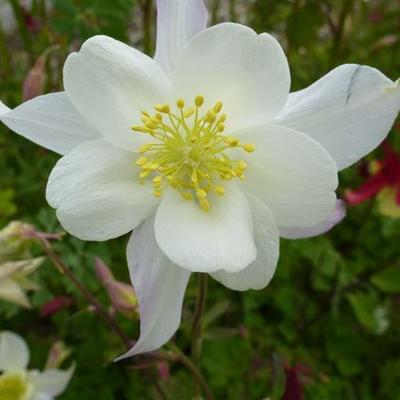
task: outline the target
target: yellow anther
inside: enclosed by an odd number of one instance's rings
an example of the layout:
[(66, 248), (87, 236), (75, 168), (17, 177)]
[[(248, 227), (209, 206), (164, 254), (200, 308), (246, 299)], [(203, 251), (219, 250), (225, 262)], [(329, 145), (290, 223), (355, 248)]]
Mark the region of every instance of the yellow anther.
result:
[(148, 112), (144, 111), (142, 111), (142, 115), (146, 117), (150, 117), (150, 114)]
[(197, 189), (196, 191), (196, 195), (198, 199), (205, 199), (207, 196), (207, 194), (205, 190), (201, 189)]
[(247, 168), (247, 163), (243, 161), (240, 161), (238, 164), (239, 171), (240, 170), (245, 171)]
[(217, 127), (218, 132), (223, 132), (225, 128), (225, 125), (223, 123), (219, 123), (217, 126)]
[(225, 144), (226, 142), (229, 146), (233, 147), (236, 147), (239, 143), (240, 142), (236, 139), (232, 137), (227, 137), (225, 140)]
[(160, 198), (162, 195), (162, 191), (158, 189), (156, 189), (153, 191), (153, 195), (156, 197)]
[(162, 176), (159, 175), (153, 178), (153, 183), (161, 183), (162, 181)]
[(141, 158), (137, 159), (136, 164), (138, 166), (142, 166), (147, 163), (148, 159), (147, 157), (139, 157)]
[(149, 132), (149, 129), (145, 127), (141, 126), (133, 126), (132, 125), (131, 130), (138, 132), (147, 133)]
[(152, 120), (148, 120), (145, 124), (145, 125), (148, 129), (152, 130), (157, 128), (157, 125), (155, 124), (154, 123)]
[(224, 187), (220, 186), (216, 186), (214, 189), (217, 194), (221, 196), (225, 194), (225, 190)]
[(205, 118), (205, 122), (209, 122), (211, 123), (215, 121), (216, 119), (216, 113), (215, 115), (214, 111), (210, 110), (207, 114)]
[(143, 179), (147, 177), (151, 174), (151, 171), (147, 170), (144, 170), (146, 171), (142, 171), (139, 175), (139, 178)]
[(227, 117), (227, 115), (225, 114), (223, 114), (219, 117), (218, 122), (219, 123), (224, 123), (226, 121)]
[(180, 109), (183, 109), (185, 105), (185, 103), (183, 99), (178, 99), (176, 105), (177, 103), (177, 107)]
[(168, 104), (159, 104), (161, 105), (157, 105), (153, 108), (157, 111), (161, 113), (168, 113), (170, 112), (170, 108)]
[(196, 108), (192, 106), (193, 107), (188, 108), (183, 114), (185, 118), (189, 118), (190, 117), (195, 113), (196, 109)]
[(255, 150), (255, 146), (252, 144), (244, 144), (243, 147), (245, 151), (250, 153), (254, 151)]
[(163, 117), (161, 113), (157, 113), (156, 112), (155, 117), (160, 123), (163, 119)]
[(159, 168), (159, 164), (157, 163), (152, 163), (148, 168), (153, 171), (157, 170)]
[(215, 113), (219, 113), (222, 109), (223, 105), (223, 103), (219, 101), (219, 102), (216, 103), (213, 110)]
[(148, 151), (152, 146), (152, 144), (142, 144), (144, 145), (140, 146), (139, 150), (140, 154), (142, 154)]
[(182, 194), (181, 194), (183, 198), (183, 199), (188, 200), (188, 201), (193, 200), (193, 195), (189, 192), (182, 192)]
[(204, 97), (200, 95), (195, 97), (195, 103), (196, 107), (201, 107), (204, 103)]
[(170, 183), (174, 181), (175, 179), (172, 175), (168, 175), (167, 177), (167, 181)]
[(198, 201), (200, 206), (203, 210), (204, 211), (208, 212), (210, 208), (210, 205), (208, 200), (206, 199), (202, 199)]

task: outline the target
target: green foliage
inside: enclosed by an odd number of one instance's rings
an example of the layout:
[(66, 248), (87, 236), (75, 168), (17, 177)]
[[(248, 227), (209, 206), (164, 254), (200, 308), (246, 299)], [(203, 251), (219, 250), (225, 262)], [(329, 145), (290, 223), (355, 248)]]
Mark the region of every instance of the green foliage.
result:
[[(299, 365), (306, 400), (336, 399), (353, 400), (400, 400), (400, 319), (399, 315), (400, 269), (399, 261), (400, 221), (386, 219), (379, 214), (373, 201), (348, 209), (348, 217), (330, 233), (318, 238), (296, 241), (282, 241), (280, 262), (275, 277), (266, 290), (241, 293), (231, 292), (212, 280), (209, 284), (201, 368), (217, 399), (281, 399), (285, 389), (285, 369)], [(328, 1), (306, 0), (236, 0), (236, 15), (259, 32), (272, 32), (283, 43), (290, 62), (294, 90), (309, 84), (337, 65), (347, 62), (363, 63), (377, 67), (394, 80), (398, 77), (400, 69), (399, 2), (372, 0), (340, 0)], [(51, 342), (62, 338), (73, 351), (71, 358), (77, 362), (75, 377), (61, 400), (158, 399), (153, 383), (158, 374), (155, 368), (143, 370), (132, 369), (129, 361), (113, 365), (112, 359), (123, 351), (123, 347), (107, 325), (94, 314), (74, 286), (47, 261), (35, 277), (42, 290), (30, 296), (35, 309), (28, 311), (0, 302), (0, 327), (25, 335), (33, 351), (32, 367), (43, 367)], [(29, 11), (40, 28), (30, 32), (32, 47), (28, 49), (19, 30), (7, 36), (5, 44), (12, 56), (7, 62), (5, 53), (0, 53), (0, 98), (12, 107), (21, 102), (22, 82), (36, 59), (48, 49), (55, 48), (46, 67), (48, 91), (62, 90), (62, 65), (68, 53), (94, 34), (107, 34), (125, 41), (143, 36), (142, 32), (155, 32), (144, 25), (134, 0), (54, 0), (50, 2), (52, 10), (43, 8), (44, 1), (36, 0)], [(0, 125), (0, 222), (3, 226), (12, 218), (36, 225), (39, 230), (53, 232), (61, 231), (53, 211), (46, 203), (44, 194), (47, 177), (58, 157), (15, 135)], [(126, 237), (104, 243), (89, 243), (67, 236), (53, 247), (83, 284), (108, 307), (109, 301), (94, 272), (94, 258), (98, 256), (111, 266), (117, 279), (129, 281), (125, 258)], [(195, 390), (191, 376), (179, 363), (169, 365), (169, 378), (159, 380), (169, 399), (191, 399)], [(191, 326), (196, 290), (192, 279), (185, 299), (182, 326), (174, 340), (186, 352), (190, 352)], [(69, 307), (49, 317), (40, 316), (40, 308), (55, 297), (67, 295), (73, 301)], [(357, 186), (363, 180), (355, 166), (341, 173), (340, 195), (346, 188)], [(139, 330), (138, 321), (118, 317), (119, 322), (130, 337), (137, 338)], [(399, 131), (394, 129), (389, 138), (400, 151)], [(35, 247), (35, 255), (41, 254), (40, 247)], [(218, 6), (218, 1), (210, 0), (211, 6)]]

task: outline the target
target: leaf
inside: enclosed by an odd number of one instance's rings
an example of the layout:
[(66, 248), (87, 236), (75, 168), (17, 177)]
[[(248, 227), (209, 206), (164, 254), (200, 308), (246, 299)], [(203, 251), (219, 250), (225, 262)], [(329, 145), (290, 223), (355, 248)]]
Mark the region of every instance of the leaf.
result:
[(400, 266), (396, 265), (387, 268), (376, 274), (370, 279), (372, 283), (384, 292), (389, 293), (400, 293)]

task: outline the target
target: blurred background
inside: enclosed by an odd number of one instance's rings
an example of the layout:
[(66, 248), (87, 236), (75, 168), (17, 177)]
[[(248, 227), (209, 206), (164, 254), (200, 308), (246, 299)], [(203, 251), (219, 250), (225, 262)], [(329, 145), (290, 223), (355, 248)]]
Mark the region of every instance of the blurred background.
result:
[[(217, 399), (350, 400), (400, 400), (400, 206), (393, 197), (400, 186), (400, 125), (398, 120), (389, 135), (385, 152), (382, 147), (356, 165), (342, 172), (339, 196), (349, 199), (348, 214), (344, 221), (328, 234), (318, 238), (296, 241), (282, 240), (280, 264), (272, 283), (263, 291), (240, 293), (227, 290), (216, 282), (210, 282), (205, 319), (205, 328), (201, 369)], [(163, 399), (192, 399), (193, 389), (192, 376), (178, 364), (161, 363), (148, 368), (135, 366), (130, 361), (114, 364), (110, 361), (123, 350), (119, 341), (70, 283), (46, 259), (31, 277), (34, 285), (26, 288), (31, 309), (0, 298), (0, 330), (13, 330), (26, 338), (32, 350), (32, 367), (44, 366), (50, 344), (63, 339), (77, 367), (73, 380), (60, 400)], [(208, 0), (211, 25), (225, 20), (245, 23), (259, 32), (270, 32), (279, 39), (288, 57), (292, 75), (292, 90), (303, 88), (342, 63), (359, 63), (376, 67), (394, 81), (400, 76), (400, 0)], [(11, 108), (41, 94), (62, 90), (62, 67), (68, 53), (78, 49), (83, 41), (96, 34), (110, 35), (153, 55), (155, 40), (155, 4), (150, 0), (0, 0), (0, 99)], [(0, 125), (0, 229), (14, 219), (31, 224), (42, 232), (62, 232), (53, 210), (46, 204), (44, 192), (47, 178), (58, 157), (12, 133)], [(95, 270), (95, 258), (99, 257), (110, 267), (118, 281), (129, 282), (124, 253), (127, 237), (105, 243), (86, 243), (67, 235), (52, 245), (76, 276), (112, 312), (130, 338), (138, 337), (139, 325), (135, 306), (122, 313)], [(193, 279), (185, 299), (182, 326), (174, 340), (185, 352), (190, 348), (190, 324), (196, 291)], [(393, 179), (373, 191), (367, 191), (372, 178), (383, 171)], [(28, 244), (23, 257), (35, 257), (44, 254), (40, 246)], [(157, 380), (164, 394), (157, 393), (154, 384)], [(4, 250), (0, 236), (0, 266)]]

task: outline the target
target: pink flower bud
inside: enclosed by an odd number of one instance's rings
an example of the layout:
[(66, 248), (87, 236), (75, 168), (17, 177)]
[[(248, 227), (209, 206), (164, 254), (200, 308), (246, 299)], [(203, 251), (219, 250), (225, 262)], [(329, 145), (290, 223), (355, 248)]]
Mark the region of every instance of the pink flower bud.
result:
[(44, 90), (45, 80), (45, 62), (46, 60), (44, 56), (40, 56), (32, 68), (28, 73), (25, 79), (23, 86), (23, 101), (26, 101), (43, 94)]
[(97, 276), (106, 290), (113, 306), (116, 310), (127, 316), (132, 316), (137, 310), (138, 303), (135, 291), (131, 285), (115, 280), (115, 279), (109, 267), (100, 259), (96, 257), (95, 264), (95, 268)]
[(97, 276), (102, 283), (104, 285), (105, 285), (109, 282), (115, 280), (114, 276), (109, 268), (100, 258), (96, 257), (95, 262), (95, 268)]
[(64, 361), (67, 357), (68, 358), (71, 352), (65, 345), (65, 343), (61, 341), (57, 341), (59, 342), (55, 342), (49, 351), (47, 360), (45, 365), (45, 369), (58, 369)]

